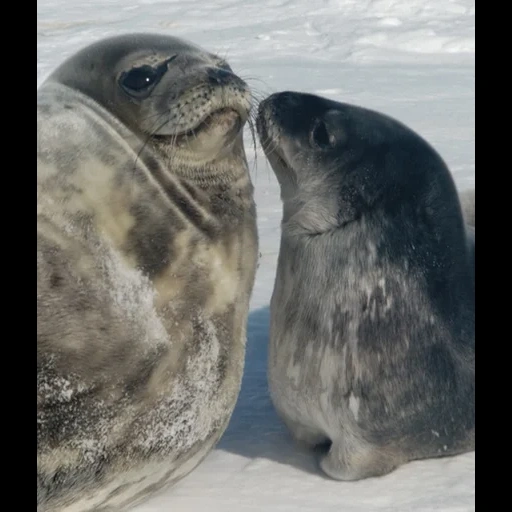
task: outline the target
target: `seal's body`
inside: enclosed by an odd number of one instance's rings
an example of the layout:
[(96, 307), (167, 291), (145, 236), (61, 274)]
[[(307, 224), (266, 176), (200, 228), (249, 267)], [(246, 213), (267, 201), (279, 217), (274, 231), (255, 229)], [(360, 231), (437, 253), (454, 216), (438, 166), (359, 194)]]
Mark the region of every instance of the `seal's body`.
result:
[(381, 114), (307, 94), (285, 92), (271, 96), (261, 103), (257, 122), (259, 135), (269, 160), (280, 183), (283, 206), (282, 235), (274, 293), (272, 297), (269, 357), (269, 384), (273, 403), (295, 438), (310, 445), (328, 444), (329, 450), (320, 462), (323, 471), (335, 479), (353, 480), (382, 475), (411, 460), (457, 454), (474, 449), (475, 418), (474, 401), (474, 241), (469, 240), (458, 195), (449, 172), (441, 158), (423, 139), (402, 124)]
[(257, 252), (256, 212), (241, 133), (250, 108), (250, 91), (220, 58), (175, 38), (139, 34), (104, 40), (79, 52), (54, 72), (38, 91), (38, 371), (38, 468), (37, 499), (39, 512), (122, 510), (188, 473), (203, 459), (224, 432), (238, 396), (243, 368), (248, 305), (255, 275)]

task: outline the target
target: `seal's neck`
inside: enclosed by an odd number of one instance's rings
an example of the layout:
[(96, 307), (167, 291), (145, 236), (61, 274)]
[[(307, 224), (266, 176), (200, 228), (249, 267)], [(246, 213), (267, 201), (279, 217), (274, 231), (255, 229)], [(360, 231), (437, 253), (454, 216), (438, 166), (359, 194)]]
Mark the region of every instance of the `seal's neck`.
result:
[(236, 188), (242, 184), (250, 182), (249, 170), (245, 158), (232, 158), (228, 161), (220, 161), (207, 163), (198, 167), (186, 165), (180, 165), (169, 170), (176, 176), (205, 190)]

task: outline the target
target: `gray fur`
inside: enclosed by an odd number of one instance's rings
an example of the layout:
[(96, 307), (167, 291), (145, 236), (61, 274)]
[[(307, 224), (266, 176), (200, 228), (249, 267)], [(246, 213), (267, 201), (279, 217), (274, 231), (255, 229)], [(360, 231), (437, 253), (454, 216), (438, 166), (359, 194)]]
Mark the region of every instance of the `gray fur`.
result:
[(464, 217), (466, 222), (470, 226), (475, 227), (475, 189), (469, 189), (464, 191), (460, 195), (460, 199)]
[[(248, 116), (251, 100), (247, 86), (221, 59), (176, 38), (136, 34), (108, 39), (86, 48), (61, 65), (38, 91), (38, 153), (37, 428), (37, 508), (39, 512), (124, 510), (192, 471), (223, 434), (237, 399), (243, 368), (248, 308), (255, 275), (257, 252), (256, 212), (241, 131)], [(119, 86), (119, 76), (134, 66), (157, 65), (172, 57), (163, 76), (146, 99), (133, 98)], [(211, 112), (217, 113), (199, 125)]]
[(474, 386), (474, 239), (467, 236), (458, 195), (448, 169), (435, 150), (409, 128), (380, 113), (306, 94), (286, 92), (270, 96), (260, 104), (257, 122), (259, 137), (280, 184), (283, 203), (282, 235), (275, 286), (272, 297), (268, 376), (272, 402), (296, 439), (310, 445), (328, 444), (329, 450), (319, 463), (325, 473), (338, 480), (354, 480), (383, 475), (410, 460), (458, 454), (474, 449), (475, 431)]

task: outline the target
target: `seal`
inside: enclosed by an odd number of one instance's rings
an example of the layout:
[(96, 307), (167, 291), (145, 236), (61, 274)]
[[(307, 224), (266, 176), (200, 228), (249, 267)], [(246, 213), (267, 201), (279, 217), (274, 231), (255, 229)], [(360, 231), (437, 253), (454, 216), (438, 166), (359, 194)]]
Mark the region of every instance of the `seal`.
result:
[(466, 224), (471, 227), (475, 228), (475, 189), (467, 189), (460, 193), (460, 199), (464, 217)]
[(258, 135), (280, 185), (283, 205), (282, 232), (276, 279), (271, 301), (268, 376), (271, 397), (279, 415), (299, 442), (319, 447), (321, 470), (334, 479), (350, 481), (383, 475), (412, 460), (452, 455), (474, 450), (475, 422), (474, 391), (475, 374), (474, 359), (474, 264), (456, 186), (443, 160), (427, 142), (403, 124), (380, 113), (308, 94), (284, 92), (269, 96), (260, 104), (257, 120)]
[(475, 188), (471, 189), (467, 189), (460, 193), (459, 197), (460, 199), (462, 210), (467, 232), (467, 241), (472, 259), (472, 265), (474, 265), (475, 253)]
[(226, 428), (238, 396), (243, 369), (249, 300), (255, 277), (258, 243), (255, 205), (241, 132), (248, 118), (252, 102), (250, 90), (223, 59), (180, 39), (157, 35), (129, 34), (101, 40), (75, 54), (54, 71), (38, 90), (37, 247), (37, 510), (55, 512), (124, 510), (193, 470), (214, 446)]

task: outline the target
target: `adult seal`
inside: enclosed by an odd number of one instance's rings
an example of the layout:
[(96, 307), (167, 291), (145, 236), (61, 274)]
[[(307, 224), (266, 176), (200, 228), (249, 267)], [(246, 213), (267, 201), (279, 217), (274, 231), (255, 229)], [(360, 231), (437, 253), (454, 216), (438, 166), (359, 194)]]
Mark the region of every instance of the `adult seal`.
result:
[(383, 475), (411, 460), (459, 454), (474, 449), (475, 427), (474, 248), (467, 235), (460, 202), (452, 177), (441, 157), (421, 137), (402, 124), (380, 113), (307, 94), (284, 92), (270, 96), (260, 104), (257, 122), (258, 133), (281, 188), (283, 205), (282, 232), (277, 274), (272, 298), (268, 376), (272, 402), (296, 439), (310, 445), (324, 445), (320, 466), (327, 475), (338, 480), (354, 480)]
[(248, 304), (254, 281), (257, 255), (256, 211), (241, 132), (251, 108), (251, 91), (223, 59), (176, 38), (155, 35), (133, 34), (106, 39), (83, 49), (55, 70), (38, 91), (37, 248), (37, 506), (39, 512), (108, 511), (123, 510), (190, 472), (206, 455), (225, 430), (239, 392), (244, 360)]

